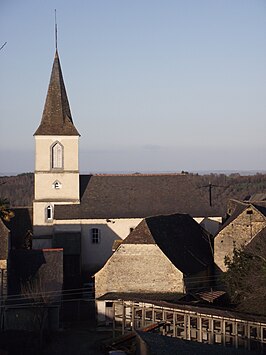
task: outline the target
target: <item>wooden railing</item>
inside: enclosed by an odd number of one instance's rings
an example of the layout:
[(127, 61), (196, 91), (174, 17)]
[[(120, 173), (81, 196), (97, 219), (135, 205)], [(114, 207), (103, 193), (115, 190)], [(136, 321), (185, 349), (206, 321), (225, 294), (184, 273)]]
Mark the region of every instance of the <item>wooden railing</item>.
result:
[(205, 308), (201, 310), (197, 307), (186, 307), (185, 309), (176, 305), (172, 307), (168, 305), (161, 305), (143, 302), (125, 301), (120, 300), (113, 303), (113, 335), (122, 334), (147, 327), (161, 322), (160, 332), (164, 335), (211, 344), (217, 344), (239, 348), (254, 349), (266, 349), (266, 322), (262, 322), (259, 317), (251, 318), (238, 316), (237, 313), (229, 312), (215, 309), (215, 313), (212, 309)]

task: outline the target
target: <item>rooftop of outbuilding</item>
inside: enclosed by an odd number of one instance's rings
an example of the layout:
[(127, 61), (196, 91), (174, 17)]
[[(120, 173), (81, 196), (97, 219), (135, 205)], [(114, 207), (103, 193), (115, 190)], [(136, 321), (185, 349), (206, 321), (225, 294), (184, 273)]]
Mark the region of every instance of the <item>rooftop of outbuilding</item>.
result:
[(213, 260), (212, 249), (212, 242), (210, 234), (199, 225), (192, 217), (187, 214), (174, 214), (170, 215), (165, 215), (150, 217), (143, 220), (129, 235), (121, 244), (156, 244), (173, 264), (183, 273), (186, 275), (190, 275), (206, 268), (211, 265)]

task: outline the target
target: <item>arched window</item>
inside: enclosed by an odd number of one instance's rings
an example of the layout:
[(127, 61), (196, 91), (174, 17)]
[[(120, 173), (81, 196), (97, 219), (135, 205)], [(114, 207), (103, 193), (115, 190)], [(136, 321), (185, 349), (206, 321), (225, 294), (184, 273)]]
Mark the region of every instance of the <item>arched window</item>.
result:
[(96, 228), (92, 228), (91, 231), (91, 240), (93, 244), (99, 244), (100, 242), (101, 236), (100, 229)]
[(63, 146), (58, 142), (57, 142), (52, 146), (51, 150), (51, 154), (52, 164), (51, 164), (53, 169), (62, 169), (63, 167)]
[(53, 209), (52, 205), (48, 205), (50, 206), (47, 206), (46, 211), (46, 218), (49, 222), (50, 221), (53, 219)]

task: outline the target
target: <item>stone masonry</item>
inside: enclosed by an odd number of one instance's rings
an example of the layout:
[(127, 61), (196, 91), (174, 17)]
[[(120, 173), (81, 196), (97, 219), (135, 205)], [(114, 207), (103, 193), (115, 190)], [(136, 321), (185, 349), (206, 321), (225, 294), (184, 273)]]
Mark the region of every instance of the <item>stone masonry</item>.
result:
[(109, 292), (125, 292), (148, 293), (164, 292), (173, 293), (183, 293), (183, 276), (182, 272), (178, 270), (164, 254), (156, 244), (122, 244), (116, 251), (101, 270), (95, 276), (95, 283), (96, 287), (95, 294), (97, 298)]
[(226, 271), (226, 267), (224, 261), (225, 256), (232, 257), (234, 248), (239, 248), (244, 247), (252, 241), (256, 236), (266, 225), (266, 217), (257, 208), (252, 205), (248, 205), (235, 219), (232, 219), (230, 223), (225, 223), (225, 227), (216, 235), (214, 242), (214, 260), (216, 264), (222, 271)]

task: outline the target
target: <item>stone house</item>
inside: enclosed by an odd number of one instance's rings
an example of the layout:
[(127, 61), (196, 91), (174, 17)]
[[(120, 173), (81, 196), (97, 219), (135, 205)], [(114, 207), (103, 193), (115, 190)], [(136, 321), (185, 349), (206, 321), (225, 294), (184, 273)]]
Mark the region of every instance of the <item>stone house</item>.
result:
[[(98, 298), (106, 294), (116, 293), (130, 293), (152, 295), (159, 294), (163, 297), (167, 294), (173, 294), (176, 299), (186, 292), (192, 291), (209, 286), (209, 277), (212, 270), (213, 262), (213, 255), (212, 240), (210, 234), (205, 230), (187, 214), (172, 214), (145, 218), (122, 242), (100, 271), (95, 274), (95, 296)], [(105, 305), (109, 302), (102, 301), (98, 301), (98, 314), (105, 314)]]
[(5, 270), (7, 267), (8, 252), (9, 246), (9, 236), (10, 232), (9, 230), (4, 223), (0, 217), (0, 268), (1, 270)]
[[(4, 223), (0, 217), (0, 305), (2, 302), (3, 298), (5, 298), (7, 294), (7, 264), (9, 248), (9, 244), (10, 232), (9, 230)], [(1, 317), (3, 309), (1, 307), (0, 312), (0, 317)]]
[(226, 267), (224, 263), (225, 256), (232, 257), (234, 248), (246, 248), (250, 243), (256, 239), (258, 234), (266, 227), (266, 207), (259, 205), (259, 202), (255, 203), (242, 202), (234, 200), (230, 200), (228, 207), (228, 211), (229, 217), (223, 225), (221, 229), (214, 238), (214, 258), (215, 264), (219, 267), (221, 271), (226, 271)]
[[(9, 281), (8, 276), (8, 268), (9, 254), (11, 249), (17, 249), (26, 248), (25, 241), (31, 239), (32, 221), (30, 215), (32, 215), (32, 209), (22, 208), (16, 208), (11, 210), (15, 215), (8, 221), (3, 221), (0, 217), (0, 296), (3, 300), (7, 296), (8, 292), (8, 285)], [(0, 311), (0, 317), (4, 310), (2, 307)]]
[(99, 270), (112, 254), (112, 245), (115, 240), (123, 240), (140, 223), (142, 219), (154, 215), (180, 213), (188, 213), (197, 219), (207, 227), (209, 225), (213, 232), (219, 228), (221, 220), (221, 209), (209, 205), (208, 197), (193, 182), (190, 176), (185, 174), (82, 175), (79, 174), (78, 155), (79, 134), (73, 122), (64, 82), (58, 53), (56, 51), (44, 109), (41, 122), (35, 133), (35, 186), (33, 208), (33, 248), (47, 248), (60, 247), (67, 251), (64, 265), (66, 270), (81, 270), (85, 279)]

